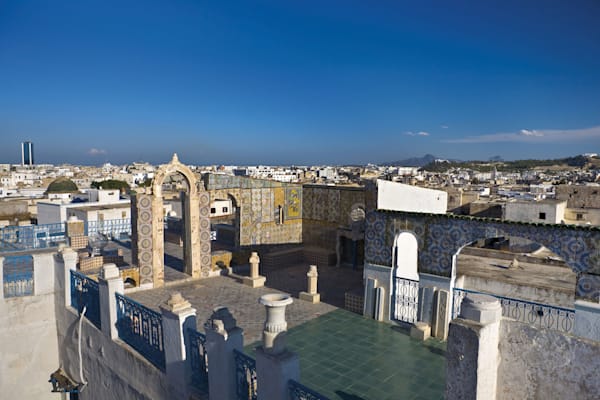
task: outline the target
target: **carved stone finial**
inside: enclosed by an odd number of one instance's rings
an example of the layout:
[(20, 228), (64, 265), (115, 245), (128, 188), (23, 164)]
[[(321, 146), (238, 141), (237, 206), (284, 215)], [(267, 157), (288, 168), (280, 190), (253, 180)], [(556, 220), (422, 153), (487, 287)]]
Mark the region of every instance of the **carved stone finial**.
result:
[(179, 161), (177, 154), (178, 153), (174, 153), (171, 161), (173, 163), (178, 163)]
[(173, 292), (163, 306), (170, 311), (177, 311), (191, 307), (191, 304), (185, 299), (183, 297), (180, 292)]

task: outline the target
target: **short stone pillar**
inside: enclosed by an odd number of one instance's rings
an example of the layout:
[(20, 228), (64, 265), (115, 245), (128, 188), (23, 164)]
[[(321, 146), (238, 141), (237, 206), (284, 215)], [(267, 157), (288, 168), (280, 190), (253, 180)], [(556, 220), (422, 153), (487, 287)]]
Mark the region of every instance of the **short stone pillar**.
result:
[(288, 294), (264, 294), (258, 301), (266, 307), (266, 319), (263, 332), (263, 345), (256, 348), (256, 360), (258, 395), (258, 400), (288, 400), (288, 381), (292, 379), (299, 381), (300, 375), (299, 356), (288, 350), (285, 341), (287, 326), (285, 318), (285, 307), (294, 301)]
[(233, 400), (237, 399), (236, 394), (236, 368), (234, 354), (234, 349), (243, 352), (243, 330), (237, 326), (236, 321), (230, 312), (227, 307), (217, 307), (205, 324), (206, 340), (205, 346), (210, 365), (208, 369), (208, 377), (209, 399), (214, 399)]
[(499, 361), (499, 352), (498, 347), (500, 322), (502, 314), (502, 309), (499, 300), (491, 296), (476, 294), (468, 294), (463, 300), (459, 317), (450, 323), (449, 333), (447, 345), (447, 362), (446, 395), (447, 400), (462, 399), (469, 399), (492, 400), (496, 399), (497, 372)]
[(252, 252), (249, 259), (250, 269), (250, 277), (243, 277), (243, 283), (248, 286), (255, 288), (264, 286), (266, 279), (266, 277), (259, 275), (259, 267), (260, 259), (257, 252)]
[(310, 265), (309, 270), (307, 274), (307, 292), (300, 292), (299, 297), (302, 300), (308, 301), (312, 303), (320, 303), (320, 295), (317, 291), (317, 286), (318, 274), (316, 265)]
[(77, 263), (78, 255), (74, 250), (69, 247), (65, 247), (60, 254), (62, 258), (63, 264), (63, 282), (60, 284), (63, 285), (64, 290), (65, 304), (66, 308), (71, 306), (71, 281), (70, 272), (71, 270), (75, 271)]
[(179, 292), (174, 292), (165, 303), (161, 304), (160, 308), (162, 315), (163, 339), (165, 357), (166, 373), (173, 398), (189, 398), (188, 385), (190, 381), (190, 372), (187, 366), (186, 360), (185, 333), (187, 328), (196, 329), (196, 311), (187, 300), (185, 300)]
[(116, 265), (112, 263), (108, 263), (103, 265), (98, 278), (100, 309), (100, 315), (102, 332), (113, 340), (118, 338), (118, 331), (116, 327), (117, 317), (117, 307), (115, 299), (115, 293), (124, 294), (124, 285), (120, 271)]

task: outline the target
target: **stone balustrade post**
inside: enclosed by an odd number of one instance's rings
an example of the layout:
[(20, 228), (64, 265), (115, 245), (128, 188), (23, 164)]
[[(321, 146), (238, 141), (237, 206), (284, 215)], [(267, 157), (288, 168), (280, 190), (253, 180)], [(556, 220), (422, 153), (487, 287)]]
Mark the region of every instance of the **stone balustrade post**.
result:
[(299, 297), (302, 300), (308, 301), (314, 303), (320, 303), (320, 295), (317, 291), (317, 287), (318, 273), (316, 265), (310, 265), (309, 270), (307, 273), (307, 292), (300, 292)]
[(256, 363), (258, 394), (258, 400), (289, 400), (288, 383), (290, 379), (299, 381), (300, 375), (299, 358), (297, 354), (288, 350), (285, 343), (287, 327), (287, 323), (285, 319), (285, 307), (293, 302), (291, 296), (284, 294), (265, 294), (258, 301), (266, 307), (266, 319), (263, 332), (263, 344), (256, 349)]
[(244, 284), (253, 288), (260, 287), (264, 286), (265, 280), (266, 282), (266, 277), (259, 275), (259, 267), (260, 259), (257, 252), (252, 252), (249, 259), (250, 269), (250, 276), (242, 278)]
[(446, 395), (447, 400), (462, 399), (494, 400), (496, 396), (497, 380), (497, 373), (499, 362), (499, 352), (498, 348), (500, 323), (502, 314), (502, 309), (499, 300), (491, 296), (476, 294), (468, 294), (463, 300), (459, 317), (450, 323), (447, 347), (447, 362)]
[(236, 368), (234, 354), (234, 349), (243, 353), (243, 330), (237, 326), (236, 321), (230, 312), (227, 307), (217, 307), (205, 324), (206, 340), (205, 346), (209, 362), (208, 375), (209, 399), (214, 400), (236, 400)]
[(113, 340), (118, 338), (118, 331), (116, 326), (117, 318), (117, 309), (115, 293), (124, 294), (124, 285), (120, 271), (116, 265), (112, 263), (108, 263), (103, 265), (98, 278), (100, 313), (101, 324), (102, 332)]
[(186, 360), (185, 333), (187, 328), (196, 329), (196, 311), (187, 300), (185, 300), (179, 292), (174, 292), (165, 303), (159, 306), (162, 314), (162, 323), (165, 359), (166, 374), (169, 382), (170, 389), (173, 394), (172, 398), (189, 398), (188, 392), (191, 372), (187, 365)]
[(66, 247), (62, 249), (61, 255), (63, 263), (63, 277), (62, 281), (64, 291), (65, 303), (66, 308), (71, 306), (71, 283), (70, 270), (76, 270), (77, 259), (78, 257), (77, 253), (73, 249)]

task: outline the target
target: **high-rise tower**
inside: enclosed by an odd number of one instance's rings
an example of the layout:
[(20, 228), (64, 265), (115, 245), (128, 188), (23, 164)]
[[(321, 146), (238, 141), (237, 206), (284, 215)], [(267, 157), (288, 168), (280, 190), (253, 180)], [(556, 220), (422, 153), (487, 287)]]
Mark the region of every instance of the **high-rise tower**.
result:
[(25, 141), (21, 143), (22, 157), (21, 156), (23, 166), (27, 165), (30, 166), (34, 165), (33, 143), (29, 141)]

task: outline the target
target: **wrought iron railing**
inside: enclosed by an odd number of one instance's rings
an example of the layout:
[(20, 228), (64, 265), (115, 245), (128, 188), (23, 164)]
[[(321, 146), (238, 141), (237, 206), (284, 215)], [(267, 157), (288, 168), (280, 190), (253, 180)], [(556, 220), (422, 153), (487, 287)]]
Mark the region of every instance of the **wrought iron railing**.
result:
[(499, 299), (501, 303), (503, 316), (509, 318), (538, 327), (543, 328), (551, 329), (567, 333), (571, 333), (574, 325), (575, 315), (575, 310), (571, 309), (534, 302), (506, 297), (467, 289), (454, 288), (453, 293), (453, 312), (452, 317), (456, 318), (460, 313), (461, 304), (464, 297), (469, 293), (483, 294), (492, 296)]
[(236, 369), (236, 391), (238, 400), (257, 400), (257, 386), (256, 363), (253, 358), (239, 351), (234, 349), (234, 354)]
[(65, 223), (57, 223), (55, 224), (34, 225), (22, 226), (7, 226), (0, 228), (0, 252), (14, 251), (41, 248), (54, 247), (61, 243), (65, 242)]
[(111, 220), (86, 221), (86, 235), (91, 236), (96, 233), (100, 233), (111, 237), (112, 238), (120, 238), (122, 234), (131, 235), (131, 219), (115, 219)]
[(206, 346), (206, 339), (205, 335), (193, 329), (187, 329), (187, 333), (188, 341), (186, 346), (188, 359), (191, 365), (192, 379), (192, 385), (203, 392), (208, 392), (208, 359), (205, 344)]
[(15, 297), (30, 296), (34, 294), (34, 270), (33, 257), (30, 255), (25, 255), (21, 256), (8, 256), (4, 258), (3, 263), (2, 276), (3, 274), (3, 296), (6, 298)]
[(76, 309), (80, 315), (85, 307), (86, 308), (85, 317), (95, 325), (99, 329), (101, 329), (100, 304), (99, 297), (99, 290), (98, 283), (87, 276), (71, 269), (70, 273), (71, 289), (71, 306)]
[(291, 400), (329, 400), (328, 398), (294, 380), (289, 380), (288, 383), (289, 396)]
[(164, 372), (165, 369), (165, 359), (162, 320), (161, 314), (146, 307), (123, 295), (116, 293), (117, 315), (117, 327), (120, 338), (136, 350), (155, 366)]
[(417, 320), (418, 292), (419, 292), (419, 281), (396, 277), (394, 284), (394, 319), (404, 322), (411, 323), (415, 323)]

